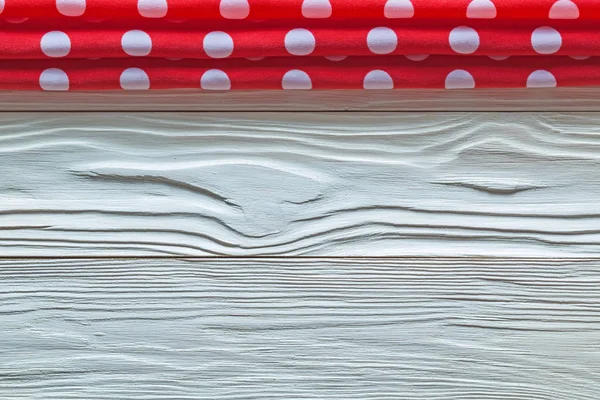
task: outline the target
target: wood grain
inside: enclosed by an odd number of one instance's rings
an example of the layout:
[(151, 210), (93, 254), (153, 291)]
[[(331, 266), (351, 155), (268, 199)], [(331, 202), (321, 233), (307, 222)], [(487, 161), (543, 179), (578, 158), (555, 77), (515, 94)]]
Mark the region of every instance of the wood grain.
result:
[(0, 115), (0, 256), (30, 257), (35, 256), (261, 256), (294, 255), (349, 256), (471, 256), (580, 257), (600, 254), (600, 130), (600, 114), (510, 113), (386, 114), (382, 113), (328, 114), (264, 113), (197, 114), (193, 113), (120, 114), (76, 113), (21, 113)]
[(115, 112), (196, 111), (226, 112), (231, 111), (309, 111), (313, 112), (334, 111), (390, 111), (401, 112), (424, 111), (578, 111), (600, 111), (600, 90), (595, 87), (579, 88), (525, 89), (431, 90), (409, 89), (389, 91), (340, 90), (334, 91), (266, 91), (204, 92), (196, 90), (172, 90), (141, 92), (106, 91), (98, 92), (70, 92), (66, 93), (9, 91), (0, 92), (0, 106), (3, 111), (111, 111)]
[(600, 389), (600, 260), (569, 261), (565, 260), (480, 259), (330, 260), (170, 260), (51, 260), (3, 261), (0, 266), (0, 344), (0, 390), (3, 399), (121, 399), (293, 399), (514, 400), (596, 400)]

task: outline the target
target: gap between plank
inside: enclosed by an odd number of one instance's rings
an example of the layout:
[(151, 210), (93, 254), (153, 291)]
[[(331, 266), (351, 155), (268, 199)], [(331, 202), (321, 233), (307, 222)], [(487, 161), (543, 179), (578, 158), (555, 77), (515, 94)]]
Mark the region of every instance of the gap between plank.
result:
[(487, 256), (442, 256), (438, 257), (432, 256), (367, 256), (363, 257), (353, 256), (224, 256), (220, 257), (210, 256), (187, 256), (183, 255), (167, 256), (95, 256), (36, 256), (28, 257), (24, 256), (6, 257), (0, 256), (0, 262), (4, 261), (19, 260), (117, 260), (189, 260), (205, 262), (220, 260), (245, 260), (249, 261), (270, 260), (301, 260), (305, 261), (316, 260), (330, 261), (339, 260), (437, 260), (450, 260), (470, 262), (471, 261), (482, 261), (491, 262), (503, 260), (522, 262), (546, 261), (550, 260), (554, 262), (560, 261), (571, 262), (600, 262), (600, 257), (513, 257), (509, 256), (503, 257)]

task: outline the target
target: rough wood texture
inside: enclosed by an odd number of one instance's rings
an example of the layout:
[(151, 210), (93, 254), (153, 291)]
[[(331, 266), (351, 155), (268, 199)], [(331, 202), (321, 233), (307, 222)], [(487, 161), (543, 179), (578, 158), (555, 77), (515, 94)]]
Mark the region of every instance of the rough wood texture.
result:
[(598, 255), (600, 251), (600, 130), (600, 114), (513, 113), (383, 114), (305, 114), (285, 113), (175, 114), (22, 113), (2, 116), (0, 131), (0, 244), (3, 256), (70, 256), (219, 255), (454, 256), (473, 255), (492, 256), (515, 255), (537, 257)]
[(441, 90), (348, 91), (269, 91), (231, 92), (203, 92), (195, 90), (182, 90), (139, 92), (108, 91), (98, 92), (0, 92), (0, 106), (3, 111), (108, 111), (122, 112), (141, 111), (310, 111), (391, 111), (402, 112), (435, 110), (442, 111), (600, 111), (600, 89), (593, 87), (580, 88), (522, 89)]
[(597, 400), (600, 386), (600, 261), (464, 260), (312, 260), (140, 260), (4, 261), (0, 266), (2, 281), (0, 288), (0, 391), (4, 400), (29, 399), (146, 399), (392, 399), (415, 400)]

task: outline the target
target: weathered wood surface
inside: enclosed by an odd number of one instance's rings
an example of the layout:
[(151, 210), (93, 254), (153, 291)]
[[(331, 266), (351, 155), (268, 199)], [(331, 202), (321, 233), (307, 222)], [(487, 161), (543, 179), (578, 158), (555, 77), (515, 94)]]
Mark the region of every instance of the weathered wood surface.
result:
[(52, 113), (1, 114), (0, 139), (0, 243), (2, 256), (177, 256), (229, 255), (414, 256), (515, 255), (533, 257), (600, 255), (600, 114), (514, 113), (416, 113), (399, 115), (394, 113), (312, 114), (282, 113), (158, 113), (154, 114)]
[(596, 400), (600, 391), (600, 261), (494, 259), (318, 260), (105, 260), (45, 260), (3, 261), (0, 266), (2, 281), (0, 288), (0, 391), (3, 399), (116, 399), (286, 399), (521, 400)]
[(0, 92), (0, 109), (4, 111), (109, 111), (119, 112), (144, 111), (211, 111), (215, 112), (242, 111), (382, 111), (410, 112), (417, 111), (600, 111), (600, 89), (595, 87), (579, 88), (521, 89), (437, 90), (410, 89), (389, 91), (342, 90), (332, 91), (290, 91), (204, 92), (196, 90), (142, 91), (136, 92), (111, 91), (93, 92)]

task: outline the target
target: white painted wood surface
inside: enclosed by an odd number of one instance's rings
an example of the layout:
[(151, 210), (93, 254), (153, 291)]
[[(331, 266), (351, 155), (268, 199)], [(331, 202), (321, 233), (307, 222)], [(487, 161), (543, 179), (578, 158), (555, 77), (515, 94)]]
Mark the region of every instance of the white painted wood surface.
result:
[[(80, 94), (0, 93), (0, 305), (0, 400), (326, 399), (481, 400), (598, 400), (600, 383), (600, 113), (571, 111), (600, 111), (600, 92), (590, 89), (551, 91), (484, 91), (424, 93), (406, 91), (386, 93), (242, 93)], [(299, 258), (295, 256), (330, 256), (343, 258)], [(511, 112), (550, 109), (563, 112)]]
[(302, 260), (276, 259), (264, 260), (38, 260), (4, 261), (0, 266), (3, 278), (0, 288), (0, 391), (3, 399), (119, 399), (309, 399), (498, 400), (596, 400), (600, 391), (600, 261), (506, 259)]
[(3, 114), (0, 129), (0, 197), (0, 244), (4, 256), (247, 256), (305, 255), (318, 256), (473, 256), (575, 257), (600, 255), (600, 113), (467, 113), (426, 113), (257, 113), (29, 113)]
[(263, 91), (203, 92), (195, 90), (172, 90), (127, 92), (121, 91), (81, 92), (0, 92), (0, 107), (2, 111), (106, 111), (111, 112), (136, 111), (140, 112), (157, 111), (206, 111), (217, 112), (240, 111), (290, 111), (294, 112), (309, 111), (313, 112), (332, 111), (393, 111), (397, 112), (434, 111), (442, 112), (453, 111), (600, 111), (600, 89), (595, 87), (577, 88), (523, 89), (432, 90), (410, 89), (392, 90), (276, 91)]

